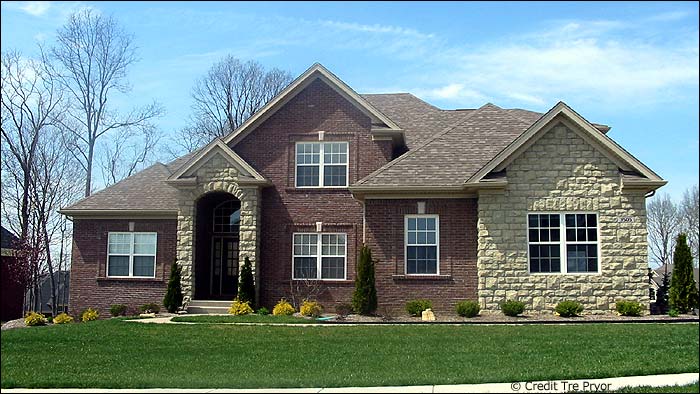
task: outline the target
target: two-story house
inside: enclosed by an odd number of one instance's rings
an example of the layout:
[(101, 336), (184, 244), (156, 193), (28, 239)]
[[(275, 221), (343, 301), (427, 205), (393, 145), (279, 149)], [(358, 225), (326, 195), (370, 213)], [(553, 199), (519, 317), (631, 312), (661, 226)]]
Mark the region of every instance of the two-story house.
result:
[(591, 312), (609, 312), (620, 298), (648, 303), (646, 218), (645, 198), (666, 182), (606, 135), (610, 127), (590, 123), (561, 101), (545, 114), (518, 109), (504, 109), (492, 104), (469, 110), (441, 110), (409, 94), (359, 94), (322, 66), (316, 63), (231, 134), (168, 164), (158, 163), (63, 210), (74, 222), (70, 307), (75, 312), (91, 306), (105, 312), (111, 304), (122, 303), (134, 306), (163, 300), (170, 266), (175, 260), (183, 269), (182, 284), (188, 305), (204, 300), (231, 300), (236, 294), (237, 275), (246, 256), (252, 261), (259, 305), (270, 307), (302, 285), (314, 285), (315, 297), (327, 307), (351, 301), (358, 250), (364, 242), (370, 247), (376, 262), (376, 284), (380, 309), (400, 311), (409, 299), (430, 298), (438, 311), (451, 312), (458, 300), (477, 299), (485, 311), (495, 311), (505, 299), (522, 299), (532, 311), (550, 311), (557, 302), (575, 298)]

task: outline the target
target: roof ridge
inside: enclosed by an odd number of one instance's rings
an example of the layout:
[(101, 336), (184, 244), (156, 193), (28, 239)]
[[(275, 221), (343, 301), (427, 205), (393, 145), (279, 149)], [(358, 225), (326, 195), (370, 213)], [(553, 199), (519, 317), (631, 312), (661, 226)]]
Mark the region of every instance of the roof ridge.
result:
[(525, 130), (522, 131), (524, 132), (528, 129), (531, 124), (525, 120), (512, 114), (508, 109), (504, 109), (497, 106), (494, 106), (497, 108), (508, 116), (517, 121), (525, 125), (526, 126)]
[(415, 153), (428, 145), (437, 139), (453, 130), (458, 126), (469, 120), (476, 114), (489, 105), (489, 102), (481, 107), (472, 112), (471, 112), (464, 117), (440, 132), (434, 135), (419, 146), (414, 149), (410, 150), (401, 156), (393, 160), (356, 182), (356, 184), (362, 184), (371, 178), (379, 174), (392, 167), (396, 164), (415, 154)]

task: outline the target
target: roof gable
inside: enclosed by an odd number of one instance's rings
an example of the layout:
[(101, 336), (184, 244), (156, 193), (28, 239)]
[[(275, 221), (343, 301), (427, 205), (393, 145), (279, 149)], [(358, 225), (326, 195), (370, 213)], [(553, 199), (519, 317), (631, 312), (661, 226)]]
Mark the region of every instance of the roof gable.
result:
[(181, 181), (188, 181), (196, 170), (211, 160), (214, 156), (220, 155), (240, 172), (241, 177), (240, 181), (248, 183), (267, 183), (268, 181), (251, 166), (246, 162), (227, 145), (220, 138), (216, 138), (209, 144), (194, 155), (177, 169), (173, 173), (166, 182), (173, 184), (181, 183)]
[(466, 185), (473, 185), (483, 181), (488, 174), (501, 171), (528, 148), (553, 125), (559, 122), (563, 122), (586, 141), (599, 150), (614, 162), (618, 164), (622, 170), (637, 172), (643, 176), (644, 186), (654, 186), (659, 187), (667, 183), (650, 169), (589, 122), (563, 102), (559, 102), (511, 143), (501, 151), (482, 168), (466, 181)]
[(237, 129), (222, 139), (225, 143), (234, 146), (259, 125), (271, 116), (311, 83), (317, 79), (321, 80), (360, 110), (372, 119), (373, 131), (377, 134), (395, 136), (402, 139), (403, 133), (400, 127), (337, 77), (319, 63), (315, 63), (263, 107), (250, 117)]

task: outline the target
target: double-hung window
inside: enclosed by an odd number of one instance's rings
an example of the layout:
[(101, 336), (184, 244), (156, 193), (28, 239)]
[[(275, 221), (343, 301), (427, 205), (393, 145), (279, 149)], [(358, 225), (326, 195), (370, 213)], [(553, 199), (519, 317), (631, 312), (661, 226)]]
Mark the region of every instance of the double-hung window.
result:
[(439, 219), (437, 215), (410, 215), (405, 217), (405, 239), (406, 275), (439, 275)]
[(293, 279), (301, 279), (344, 280), (346, 277), (346, 247), (347, 243), (346, 234), (342, 233), (295, 233), (293, 236)]
[(151, 278), (155, 277), (155, 269), (157, 242), (157, 233), (121, 232), (110, 232), (108, 235), (108, 250), (107, 273), (107, 277), (144, 277)]
[(573, 213), (536, 213), (528, 214), (528, 243), (529, 273), (599, 273), (598, 216), (594, 213)]
[(346, 187), (348, 175), (348, 142), (301, 142), (296, 144), (296, 187)]

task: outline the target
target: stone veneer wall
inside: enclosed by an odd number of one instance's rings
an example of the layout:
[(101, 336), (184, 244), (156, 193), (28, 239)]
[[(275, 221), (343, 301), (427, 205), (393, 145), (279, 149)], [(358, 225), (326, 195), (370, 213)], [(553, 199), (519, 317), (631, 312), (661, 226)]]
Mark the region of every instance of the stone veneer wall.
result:
[[(526, 303), (526, 310), (551, 313), (558, 302), (565, 300), (577, 300), (585, 306), (584, 313), (604, 313), (614, 310), (616, 300), (625, 299), (640, 301), (648, 311), (647, 244), (646, 215), (644, 191), (621, 191), (618, 166), (578, 135), (560, 122), (531, 146), (507, 167), (508, 184), (505, 190), (480, 191), (478, 205), (478, 285), (479, 301), (484, 311), (499, 311), (499, 304), (507, 299), (518, 299)], [(528, 211), (596, 211), (599, 215), (600, 274), (528, 274), (527, 215)], [(622, 217), (632, 217), (632, 222), (618, 221)]]
[[(257, 263), (259, 252), (259, 220), (260, 210), (258, 186), (247, 187), (238, 185), (239, 171), (219, 154), (215, 154), (206, 164), (197, 169), (196, 174), (198, 182), (195, 188), (184, 188), (180, 191), (177, 240), (177, 260), (182, 270), (182, 287), (186, 306), (194, 294), (194, 263), (195, 233), (196, 219), (195, 208), (197, 200), (206, 193), (218, 191), (227, 192), (233, 195), (241, 201), (239, 257), (239, 266), (243, 265), (245, 256), (248, 256), (251, 262), (255, 282), (259, 284), (259, 272), (257, 268)], [(256, 285), (256, 292), (260, 288)]]

